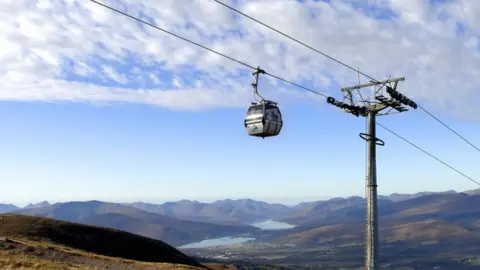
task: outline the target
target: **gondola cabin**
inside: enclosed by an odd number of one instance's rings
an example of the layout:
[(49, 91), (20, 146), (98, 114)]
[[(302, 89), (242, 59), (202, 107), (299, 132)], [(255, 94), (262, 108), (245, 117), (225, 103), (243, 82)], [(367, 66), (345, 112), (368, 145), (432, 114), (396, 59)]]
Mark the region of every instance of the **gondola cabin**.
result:
[(282, 116), (277, 104), (271, 101), (266, 101), (266, 100), (260, 103), (252, 103), (247, 112), (245, 120), (245, 126), (250, 136), (263, 137), (261, 138), (276, 136), (279, 134), (282, 128), (283, 124)]

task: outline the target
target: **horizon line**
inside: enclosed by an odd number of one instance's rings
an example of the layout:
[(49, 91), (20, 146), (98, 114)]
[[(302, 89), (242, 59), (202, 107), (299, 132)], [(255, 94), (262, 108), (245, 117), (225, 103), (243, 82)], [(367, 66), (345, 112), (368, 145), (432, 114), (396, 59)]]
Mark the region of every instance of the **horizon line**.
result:
[[(136, 203), (163, 204), (169, 202), (189, 201), (203, 203), (211, 203), (224, 200), (251, 200), (273, 204), (281, 204), (287, 206), (294, 206), (302, 203), (306, 203), (318, 201), (325, 201), (340, 198), (346, 199), (344, 198), (358, 197), (365, 198), (365, 195), (352, 194), (347, 196), (277, 196), (279, 197), (271, 196), (266, 197), (262, 196), (254, 196), (250, 197), (246, 196), (220, 197), (196, 198), (174, 198), (154, 199), (150, 198), (138, 199), (106, 199), (108, 198), (98, 199), (93, 198), (85, 199), (57, 200), (39, 200), (34, 203), (31, 201), (27, 202), (23, 201), (13, 202), (9, 202), (0, 200), (0, 204), (11, 204), (21, 208), (23, 208), (31, 204), (35, 205), (39, 203), (46, 202), (50, 204), (73, 202), (80, 202), (97, 201), (110, 203), (127, 204)], [(472, 189), (459, 191), (454, 189), (448, 189), (450, 190), (436, 191), (421, 191), (410, 193), (402, 193), (378, 194), (379, 197), (395, 195), (412, 195), (420, 193), (443, 193), (452, 192), (461, 193), (475, 190), (477, 189)]]

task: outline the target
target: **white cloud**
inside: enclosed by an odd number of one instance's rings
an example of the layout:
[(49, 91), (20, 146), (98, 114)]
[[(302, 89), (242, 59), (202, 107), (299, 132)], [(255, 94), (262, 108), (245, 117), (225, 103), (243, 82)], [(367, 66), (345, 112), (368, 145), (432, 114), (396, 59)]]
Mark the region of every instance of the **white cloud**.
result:
[(112, 80), (118, 83), (123, 84), (127, 84), (128, 82), (128, 80), (126, 76), (118, 73), (117, 72), (114, 67), (105, 65), (103, 65), (103, 72)]
[[(242, 106), (252, 99), (250, 73), (236, 63), (145, 26), (86, 0), (45, 0), (39, 1), (17, 0), (0, 2), (0, 89), (0, 98), (6, 100), (40, 101), (117, 102), (134, 102), (181, 109), (226, 106)], [(480, 17), (473, 15), (480, 12), (480, 2), (462, 0), (431, 4), (422, 0), (398, 0), (370, 1), (377, 9), (395, 14), (392, 19), (372, 17), (369, 7), (357, 9), (359, 1), (306, 1), (302, 3), (284, 0), (226, 1), (247, 13), (312, 46), (355, 67), (361, 65), (361, 71), (381, 80), (387, 75), (407, 77), (398, 89), (421, 103), (457, 113), (479, 116), (480, 99), (472, 99), (480, 85), (477, 75), (480, 65), (478, 38), (480, 34)], [(270, 73), (314, 87), (318, 90), (339, 97), (340, 93), (336, 86), (344, 86), (358, 82), (356, 73), (269, 30), (254, 22), (239, 16), (211, 0), (104, 0), (103, 2), (153, 22), (160, 26), (254, 66), (259, 65)], [(305, 91), (278, 84), (282, 91), (271, 90), (275, 82), (270, 79), (261, 81), (271, 99), (284, 100), (286, 96), (301, 98), (311, 97)], [(116, 83), (114, 87), (106, 87), (104, 80)], [(463, 33), (457, 35), (457, 24), (462, 26)]]

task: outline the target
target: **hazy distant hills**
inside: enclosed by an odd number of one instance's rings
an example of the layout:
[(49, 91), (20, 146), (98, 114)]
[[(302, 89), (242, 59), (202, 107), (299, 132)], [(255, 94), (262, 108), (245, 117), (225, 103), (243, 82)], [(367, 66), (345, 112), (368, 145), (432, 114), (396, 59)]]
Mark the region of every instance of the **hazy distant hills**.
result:
[(168, 202), (160, 205), (138, 202), (126, 204), (150, 212), (189, 220), (202, 221), (225, 224), (252, 223), (261, 220), (274, 219), (278, 219), (294, 211), (293, 209), (287, 206), (279, 204), (271, 204), (264, 202), (248, 199), (232, 200), (229, 199), (216, 201), (212, 203), (201, 203), (197, 201), (182, 200), (175, 202)]
[(20, 208), (12, 204), (0, 204), (0, 214), (5, 213), (12, 212), (20, 209)]
[[(296, 207), (296, 211), (281, 219), (281, 221), (292, 224), (301, 225), (315, 223), (318, 221), (322, 222), (328, 220), (333, 217), (346, 216), (350, 211), (365, 209), (365, 199), (360, 197), (354, 196), (355, 197), (341, 198), (336, 198), (325, 201), (320, 201), (309, 203), (305, 203)], [(379, 204), (391, 203), (393, 202), (385, 198), (379, 198)]]
[[(392, 242), (401, 241), (415, 241), (419, 243), (426, 241), (431, 244), (440, 243), (469, 243), (473, 241), (477, 243), (480, 241), (480, 195), (468, 195), (464, 193), (445, 193), (427, 195), (397, 202), (385, 202), (379, 206), (380, 230), (382, 241)], [(365, 209), (355, 209), (356, 205), (348, 208), (342, 208), (338, 212), (332, 211), (327, 218), (320, 218), (290, 230), (273, 234), (269, 240), (278, 243), (287, 243), (307, 246), (322, 243), (336, 244), (363, 241), (365, 229)]]
[[(12, 204), (0, 204), (0, 214), (5, 213), (12, 212), (22, 209), (22, 208)], [(42, 202), (35, 204), (29, 203), (26, 207), (25, 205), (24, 209), (34, 208), (38, 208), (48, 206), (51, 204), (47, 201), (42, 201)]]
[[(381, 241), (383, 243), (408, 242), (410, 247), (414, 247), (420, 245), (445, 244), (450, 245), (454, 244), (475, 245), (480, 241), (480, 230), (472, 230), (461, 225), (441, 220), (435, 220), (414, 221), (388, 220), (384, 220), (379, 224)], [(362, 243), (365, 239), (365, 222), (354, 222), (318, 227), (303, 231), (295, 232), (287, 234), (279, 234), (274, 238), (268, 240), (278, 244), (294, 244), (300, 247), (305, 247), (323, 245), (335, 245), (353, 243)]]
[(258, 230), (254, 227), (245, 225), (231, 225), (231, 226), (184, 220), (168, 216), (156, 214), (144, 211), (140, 209), (116, 203), (109, 203), (97, 201), (89, 201), (85, 202), (77, 202), (59, 203), (43, 207), (22, 209), (14, 212), (15, 213), (34, 216), (46, 217), (60, 220), (92, 225), (115, 228), (140, 235), (161, 240), (173, 245), (180, 245), (202, 240), (208, 238), (253, 233)]
[[(387, 199), (393, 202), (396, 202), (408, 200), (428, 195), (437, 194), (457, 194), (457, 192), (453, 190), (447, 190), (449, 191), (439, 192), (420, 192), (412, 194), (404, 194), (394, 193), (388, 196), (379, 196), (379, 198)], [(472, 191), (466, 191), (474, 193), (475, 192), (473, 189)]]
[(480, 195), (480, 189), (477, 189), (473, 190), (465, 191), (466, 194), (472, 195), (476, 194)]
[[(357, 196), (351, 196), (353, 197), (341, 198), (336, 198), (325, 201), (321, 201), (304, 203), (295, 206), (296, 211), (287, 216), (283, 217), (281, 221), (293, 224), (315, 226), (321, 224), (329, 224), (339, 222), (342, 220), (365, 220), (365, 199)], [(475, 190), (462, 193), (458, 193), (451, 190), (450, 191), (440, 192), (421, 192), (413, 194), (401, 194), (395, 193), (388, 196), (379, 196), (378, 199), (379, 211), (382, 213), (387, 213), (391, 211), (391, 207), (395, 207), (398, 205), (406, 205), (415, 204), (421, 201), (416, 200), (414, 199), (426, 197), (433, 195), (448, 195), (471, 194), (477, 194)]]
[[(378, 213), (380, 219), (391, 219), (411, 221), (419, 221), (429, 219), (441, 219), (447, 221), (461, 221), (465, 223), (468, 220), (480, 220), (480, 195), (468, 195), (465, 193), (435, 193), (396, 202), (379, 198)], [(300, 223), (297, 230), (309, 227), (316, 227), (324, 225), (336, 224), (350, 222), (364, 222), (366, 215), (365, 204), (360, 204), (334, 210), (329, 210), (328, 215), (315, 218), (310, 218), (308, 222)], [(357, 200), (353, 196), (350, 200)], [(306, 220), (302, 216), (302, 220)], [(311, 213), (312, 216), (316, 213)]]
[[(291, 207), (280, 204), (273, 204), (249, 199), (233, 200), (228, 199), (207, 203), (185, 200), (160, 204), (139, 202), (123, 204), (96, 201), (60, 203), (52, 204), (45, 201), (38, 204), (31, 204), (22, 209), (12, 205), (0, 205), (0, 211), (11, 212), (119, 229), (151, 238), (162, 240), (173, 245), (180, 245), (215, 237), (247, 235), (258, 237), (260, 229), (247, 224), (268, 220), (281, 221), (296, 225), (296, 228), (268, 233), (268, 239), (282, 243), (310, 244), (316, 241), (327, 241), (329, 237), (338, 241), (352, 241), (363, 236), (365, 216), (365, 198), (355, 197), (335, 198), (330, 200), (302, 203)], [(408, 239), (407, 235), (418, 235), (417, 231), (436, 239), (440, 229), (451, 233), (445, 237), (453, 237), (457, 231), (462, 231), (464, 236), (469, 235), (475, 239), (480, 223), (480, 189), (460, 193), (449, 191), (436, 193), (428, 192), (413, 194), (392, 194), (388, 196), (379, 196), (379, 214), (385, 235), (391, 234), (393, 239)], [(416, 228), (415, 233), (411, 232), (411, 228)]]
[(42, 202), (34, 204), (30, 203), (28, 205), (24, 207), (25, 209), (34, 208), (38, 208), (48, 206), (51, 204), (47, 201), (42, 201)]
[[(270, 219), (284, 222), (296, 225), (314, 224), (320, 220), (324, 221), (332, 217), (345, 216), (350, 215), (352, 211), (359, 210), (356, 214), (359, 218), (364, 218), (365, 199), (357, 196), (343, 198), (334, 198), (329, 200), (300, 203), (291, 207), (280, 204), (270, 204), (265, 202), (248, 199), (232, 200), (229, 199), (216, 201), (212, 203), (202, 203), (197, 201), (183, 200), (161, 204), (154, 204), (139, 202), (132, 203), (128, 205), (150, 212), (188, 220), (203, 221), (211, 223), (226, 224), (250, 224), (256, 222)], [(421, 192), (413, 194), (401, 194), (395, 193), (388, 196), (378, 196), (379, 203), (382, 207), (395, 202), (400, 202), (435, 194), (460, 194), (451, 190), (443, 192)], [(480, 189), (464, 192), (467, 194), (480, 194)]]

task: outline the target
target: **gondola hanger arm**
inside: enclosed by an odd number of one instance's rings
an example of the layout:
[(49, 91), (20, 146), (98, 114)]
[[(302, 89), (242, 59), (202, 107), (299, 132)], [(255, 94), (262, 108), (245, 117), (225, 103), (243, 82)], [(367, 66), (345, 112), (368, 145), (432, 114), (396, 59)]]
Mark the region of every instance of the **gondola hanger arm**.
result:
[(258, 66), (254, 72), (253, 71), (252, 75), (255, 76), (255, 80), (252, 84), (254, 91), (254, 95), (260, 97), (260, 103), (263, 103), (265, 99), (264, 99), (262, 95), (259, 94), (258, 89), (259, 74), (266, 74), (266, 72)]

